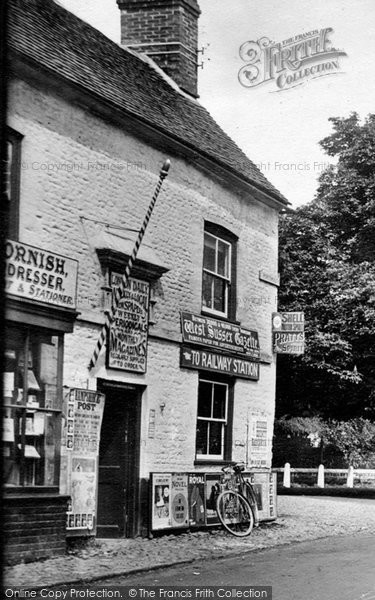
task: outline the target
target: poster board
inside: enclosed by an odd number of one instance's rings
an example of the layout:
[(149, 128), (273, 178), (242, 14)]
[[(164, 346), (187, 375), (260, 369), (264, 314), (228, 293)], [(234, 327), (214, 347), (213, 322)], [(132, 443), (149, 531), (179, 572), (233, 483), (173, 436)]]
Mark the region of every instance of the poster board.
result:
[[(107, 367), (111, 368), (140, 373), (145, 373), (147, 368), (148, 319), (149, 315), (149, 300), (150, 286), (148, 282), (132, 278), (129, 278), (127, 285), (115, 311), (114, 318), (110, 326), (107, 347)], [(119, 288), (123, 275), (111, 272), (111, 289)]]
[(183, 473), (173, 473), (171, 483), (171, 519), (172, 527), (180, 528), (189, 526), (189, 515), (188, 492), (188, 475)]
[(71, 388), (64, 397), (63, 406), (60, 487), (60, 493), (70, 495), (70, 501), (67, 514), (67, 533), (96, 535), (97, 496), (98, 490), (98, 464), (101, 424), (103, 416), (105, 395), (91, 390)]
[(249, 421), (248, 438), (247, 442), (248, 446), (247, 453), (247, 463), (250, 468), (263, 469), (267, 469), (271, 467), (272, 453), (272, 438), (273, 434), (272, 417), (261, 411), (255, 411), (249, 414)]
[(172, 526), (171, 509), (171, 497), (172, 473), (151, 473), (151, 530), (157, 530), (171, 528)]
[(216, 501), (217, 497), (220, 492), (221, 473), (206, 473), (205, 480), (205, 503), (206, 521), (206, 525), (215, 525), (220, 523), (216, 510)]
[(276, 484), (276, 474), (269, 471), (258, 472), (254, 471), (250, 472), (244, 473), (244, 478), (252, 484), (257, 502), (258, 514), (260, 522), (264, 521), (275, 520), (277, 517), (277, 507)]
[(188, 491), (189, 513), (189, 526), (196, 527), (204, 526), (206, 522), (205, 490), (205, 473), (188, 473)]

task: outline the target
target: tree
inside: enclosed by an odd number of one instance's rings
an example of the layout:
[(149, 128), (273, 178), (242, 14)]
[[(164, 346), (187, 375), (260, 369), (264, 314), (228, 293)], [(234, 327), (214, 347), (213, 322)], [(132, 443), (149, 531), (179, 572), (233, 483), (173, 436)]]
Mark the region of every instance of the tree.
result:
[(362, 126), (354, 113), (347, 119), (332, 118), (334, 132), (322, 141), (321, 145), (329, 155), (337, 158), (337, 164), (321, 174), (316, 199), (283, 217), (280, 226), (280, 267), (281, 283), (278, 308), (282, 311), (304, 310), (306, 322), (306, 354), (300, 357), (282, 355), (278, 356), (277, 415), (308, 416), (319, 415), (325, 418), (347, 419), (358, 416), (375, 416), (375, 160), (375, 115), (370, 115)]

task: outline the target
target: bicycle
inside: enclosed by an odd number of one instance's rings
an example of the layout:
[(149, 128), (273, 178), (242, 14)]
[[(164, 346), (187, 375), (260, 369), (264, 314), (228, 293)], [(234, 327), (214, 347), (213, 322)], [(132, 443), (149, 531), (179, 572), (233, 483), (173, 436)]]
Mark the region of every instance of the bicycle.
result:
[(216, 510), (220, 521), (226, 530), (238, 537), (244, 537), (250, 535), (253, 527), (258, 525), (259, 521), (256, 497), (251, 483), (245, 480), (243, 476), (244, 465), (238, 464), (228, 467), (222, 467), (223, 474), (221, 486), (221, 491), (216, 500)]

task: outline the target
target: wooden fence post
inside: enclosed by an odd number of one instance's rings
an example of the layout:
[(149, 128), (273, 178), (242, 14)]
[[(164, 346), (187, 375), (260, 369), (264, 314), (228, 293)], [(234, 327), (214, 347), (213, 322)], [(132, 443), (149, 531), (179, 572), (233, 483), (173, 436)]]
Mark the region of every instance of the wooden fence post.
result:
[(290, 469), (290, 463), (285, 463), (284, 467), (283, 482), (283, 487), (290, 488), (291, 484)]
[(352, 488), (354, 487), (354, 470), (353, 466), (349, 466), (347, 477), (347, 484), (346, 482), (347, 487)]
[(324, 465), (320, 464), (318, 470), (318, 476), (317, 483), (317, 487), (322, 488), (324, 488)]

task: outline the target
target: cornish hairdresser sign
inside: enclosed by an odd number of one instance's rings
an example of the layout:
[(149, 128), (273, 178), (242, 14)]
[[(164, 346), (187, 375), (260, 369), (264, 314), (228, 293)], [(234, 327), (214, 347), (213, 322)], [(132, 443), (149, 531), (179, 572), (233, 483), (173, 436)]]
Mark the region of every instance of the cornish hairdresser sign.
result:
[(198, 349), (193, 349), (189, 347), (182, 346), (181, 351), (181, 359), (180, 363), (182, 367), (220, 373), (246, 379), (259, 380), (259, 362), (255, 362), (238, 356), (231, 356)]
[[(147, 357), (148, 319), (149, 297), (149, 283), (137, 279), (129, 278), (128, 285), (125, 289), (123, 296), (120, 300), (110, 327), (110, 332), (108, 341), (107, 360), (108, 367), (118, 369), (142, 373), (146, 373)], [(120, 284), (122, 276), (112, 272), (111, 279), (112, 288)]]
[(242, 354), (255, 360), (259, 360), (260, 356), (259, 341), (257, 332), (244, 329), (237, 325), (229, 322), (220, 321), (215, 319), (189, 313), (181, 312), (181, 318), (182, 336), (184, 342), (206, 346), (225, 351)]
[(78, 261), (16, 241), (7, 240), (5, 246), (5, 286), (7, 294), (29, 300), (34, 300), (51, 305), (72, 309), (76, 308), (76, 296)]

